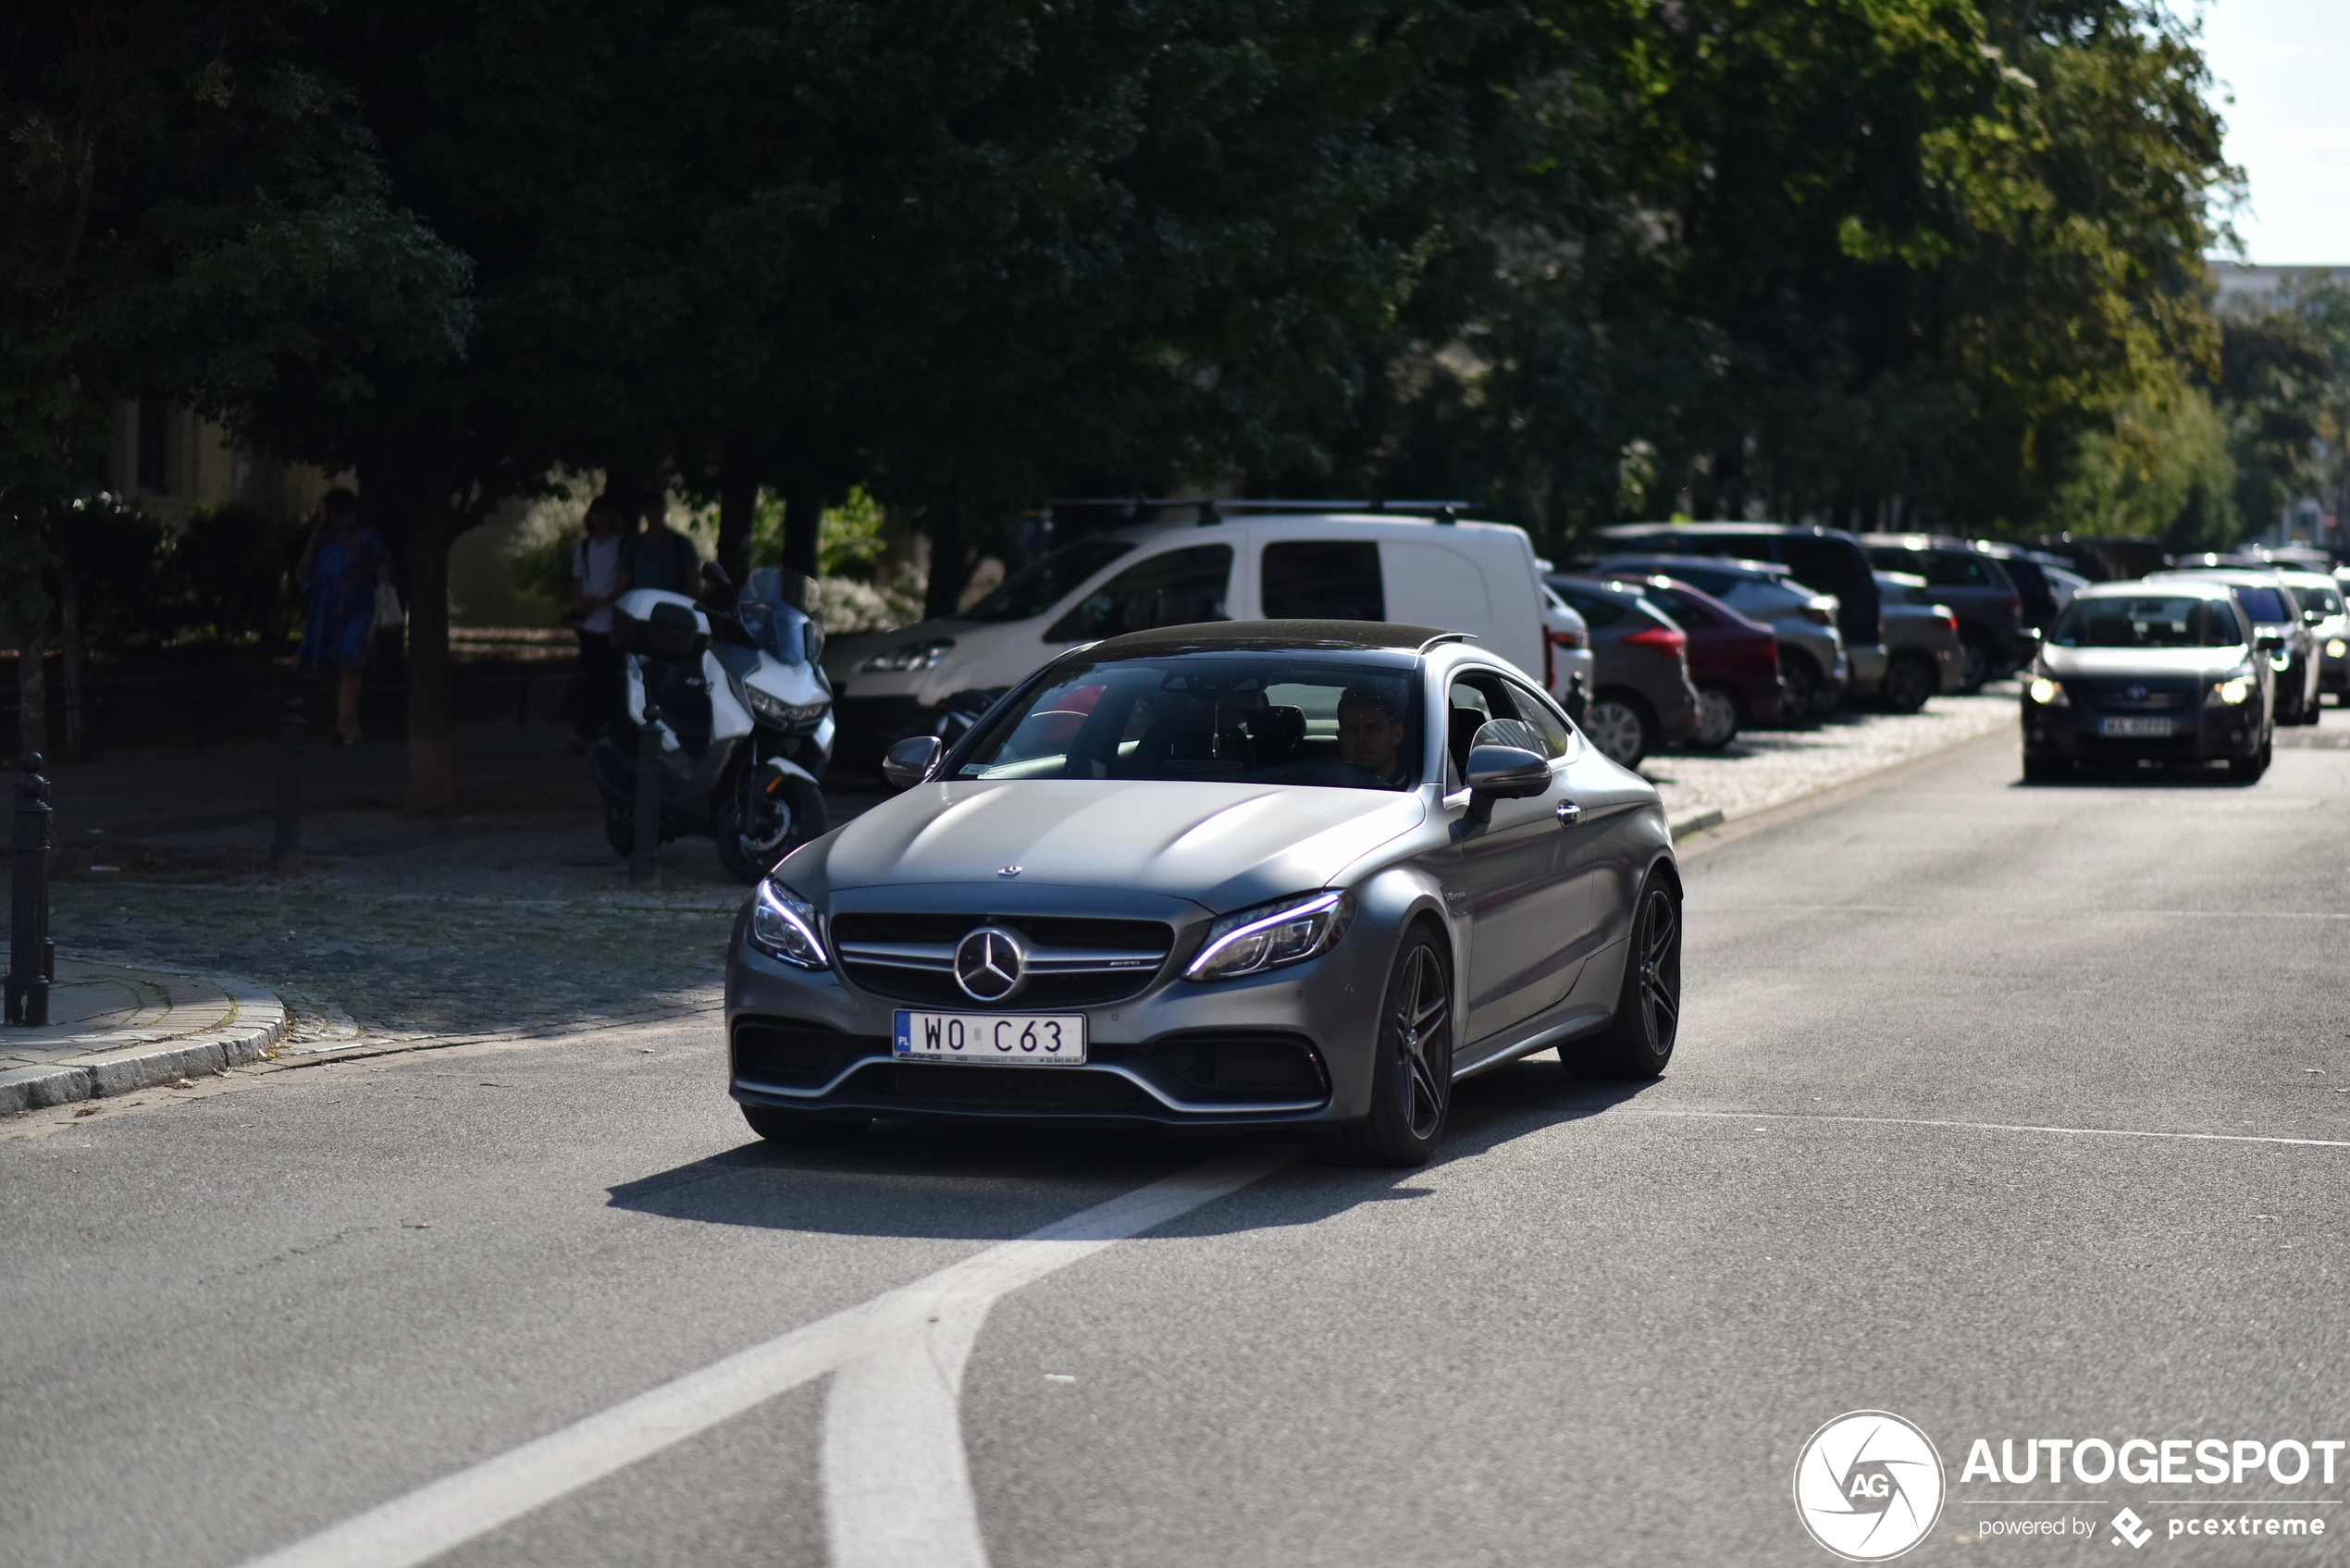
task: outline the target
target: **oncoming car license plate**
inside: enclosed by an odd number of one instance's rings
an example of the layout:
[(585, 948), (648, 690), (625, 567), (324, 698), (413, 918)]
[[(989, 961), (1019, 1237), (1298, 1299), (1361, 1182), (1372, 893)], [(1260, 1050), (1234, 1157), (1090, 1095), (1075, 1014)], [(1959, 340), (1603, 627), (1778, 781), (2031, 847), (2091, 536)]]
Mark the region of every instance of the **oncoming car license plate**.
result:
[(954, 1014), (900, 1010), (896, 1013), (894, 1056), (898, 1058), (1028, 1066), (1073, 1066), (1086, 1063), (1086, 1021), (1083, 1015)]
[(2108, 736), (2167, 736), (2172, 733), (2172, 722), (2166, 718), (2107, 717), (2101, 721), (2100, 733)]

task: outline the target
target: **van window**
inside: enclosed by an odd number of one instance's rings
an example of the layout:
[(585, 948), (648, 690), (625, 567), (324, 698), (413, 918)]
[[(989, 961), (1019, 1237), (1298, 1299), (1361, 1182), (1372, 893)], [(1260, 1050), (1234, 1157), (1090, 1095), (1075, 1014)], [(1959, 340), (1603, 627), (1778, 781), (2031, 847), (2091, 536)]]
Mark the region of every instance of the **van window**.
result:
[(1267, 544), (1261, 557), (1261, 599), (1264, 615), (1269, 619), (1350, 620), (1382, 622), (1388, 620), (1376, 541), (1292, 540)]
[(1046, 632), (1045, 640), (1054, 642), (1090, 641), (1153, 628), (1229, 619), (1224, 607), (1233, 552), (1230, 545), (1213, 544), (1166, 551), (1133, 564), (1082, 599)]
[(1010, 575), (998, 587), (956, 614), (957, 619), (998, 623), (1029, 619), (1045, 613), (1088, 577), (1133, 548), (1129, 542), (1097, 537), (1075, 541), (1053, 551)]

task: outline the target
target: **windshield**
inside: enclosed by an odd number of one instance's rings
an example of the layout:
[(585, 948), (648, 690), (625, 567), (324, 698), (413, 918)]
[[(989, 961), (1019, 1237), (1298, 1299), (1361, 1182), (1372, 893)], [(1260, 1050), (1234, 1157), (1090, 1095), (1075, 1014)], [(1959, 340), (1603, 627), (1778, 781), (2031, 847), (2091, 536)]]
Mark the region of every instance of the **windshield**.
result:
[(983, 622), (1013, 622), (1042, 615), (1087, 578), (1132, 549), (1131, 543), (1097, 537), (1076, 541), (1049, 553), (1014, 574), (993, 591), (956, 614), (955, 619)]
[(756, 644), (785, 665), (797, 665), (821, 651), (821, 636), (808, 616), (785, 599), (780, 569), (760, 567), (748, 573), (736, 602), (736, 615)]
[(2227, 602), (2175, 596), (2075, 598), (2049, 633), (2048, 642), (2059, 647), (2149, 648), (2236, 646), (2244, 641), (2241, 628)]
[(1192, 780), (1397, 790), (1412, 788), (1420, 774), (1417, 682), (1408, 669), (1285, 654), (1195, 654), (1082, 664), (1064, 671), (1021, 703), (994, 715), (955, 772), (960, 779), (1054, 779)]

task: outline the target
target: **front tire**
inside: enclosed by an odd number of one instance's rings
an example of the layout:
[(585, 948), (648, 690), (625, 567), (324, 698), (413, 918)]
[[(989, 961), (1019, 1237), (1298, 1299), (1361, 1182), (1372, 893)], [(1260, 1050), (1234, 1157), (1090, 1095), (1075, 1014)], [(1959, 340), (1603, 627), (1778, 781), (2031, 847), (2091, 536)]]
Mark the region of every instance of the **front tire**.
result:
[(2027, 751), (2023, 754), (2022, 772), (2022, 781), (2029, 784), (2054, 783), (2070, 772), (2069, 765), (2059, 759), (2043, 754)]
[(1681, 900), (1677, 890), (1662, 870), (1652, 870), (1643, 882), (1635, 910), (1615, 1013), (1606, 1030), (1577, 1047), (1563, 1048), (1561, 1057), (1571, 1067), (1595, 1076), (1631, 1080), (1651, 1080), (1663, 1074), (1674, 1053), (1681, 1007)]
[(1880, 687), (1880, 698), (1888, 712), (1906, 714), (1918, 712), (1939, 688), (1939, 673), (1933, 661), (1913, 651), (1905, 651), (1893, 659), (1888, 666)]
[(2258, 782), (2268, 769), (2272, 758), (2272, 741), (2265, 735), (2259, 749), (2250, 758), (2229, 759), (2230, 777), (2236, 782), (2248, 784)]
[(1453, 1004), (1449, 961), (1436, 937), (1423, 925), (1407, 936), (1391, 972), (1379, 1018), (1369, 1116), (1340, 1130), (1337, 1154), (1345, 1163), (1384, 1167), (1413, 1167), (1427, 1161), (1440, 1139), (1448, 1116), (1452, 1091)]
[(786, 778), (776, 798), (762, 797), (756, 785), (757, 770), (748, 764), (738, 769), (736, 780), (725, 788), (714, 827), (718, 857), (725, 872), (745, 884), (755, 884), (791, 851), (826, 830), (827, 812), (822, 794), (797, 778)]
[(1627, 769), (1635, 768), (1656, 746), (1660, 737), (1657, 724), (1646, 703), (1634, 695), (1614, 687), (1598, 693), (1589, 704), (1583, 728), (1589, 739), (1608, 759)]
[(783, 1145), (839, 1144), (861, 1138), (872, 1123), (868, 1117), (790, 1110), (746, 1104), (740, 1107), (750, 1130), (762, 1140)]
[(1727, 746), (1737, 735), (1741, 725), (1744, 711), (1737, 696), (1729, 687), (1716, 684), (1710, 684), (1700, 688), (1698, 696), (1699, 724), (1687, 744), (1699, 749), (1716, 750)]

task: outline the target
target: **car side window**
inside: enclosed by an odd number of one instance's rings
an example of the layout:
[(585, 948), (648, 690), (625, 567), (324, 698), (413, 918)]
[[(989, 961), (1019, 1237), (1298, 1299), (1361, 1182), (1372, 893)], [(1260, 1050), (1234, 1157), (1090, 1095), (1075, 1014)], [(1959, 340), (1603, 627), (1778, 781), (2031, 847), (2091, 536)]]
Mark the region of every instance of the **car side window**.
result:
[(1550, 702), (1518, 682), (1507, 681), (1505, 686), (1517, 717), (1531, 725), (1542, 738), (1544, 753), (1549, 759), (1556, 761), (1569, 755), (1576, 744), (1573, 728)]
[(1936, 551), (1930, 556), (1927, 574), (1930, 585), (1937, 586), (1990, 586), (1990, 577), (1983, 561), (1976, 557), (1957, 551)]
[(1135, 563), (1092, 592), (1056, 622), (1044, 636), (1048, 643), (1090, 641), (1157, 627), (1228, 620), (1225, 605), (1233, 551), (1228, 544), (1212, 544), (1167, 551)]
[(1595, 628), (1612, 624), (1625, 613), (1625, 606), (1612, 596), (1584, 592), (1569, 587), (1557, 587), (1553, 590), (1583, 617), (1588, 626)]
[(1261, 553), (1261, 603), (1267, 619), (1354, 620), (1383, 622), (1387, 617), (1378, 544), (1374, 541), (1292, 540), (1267, 544)]

